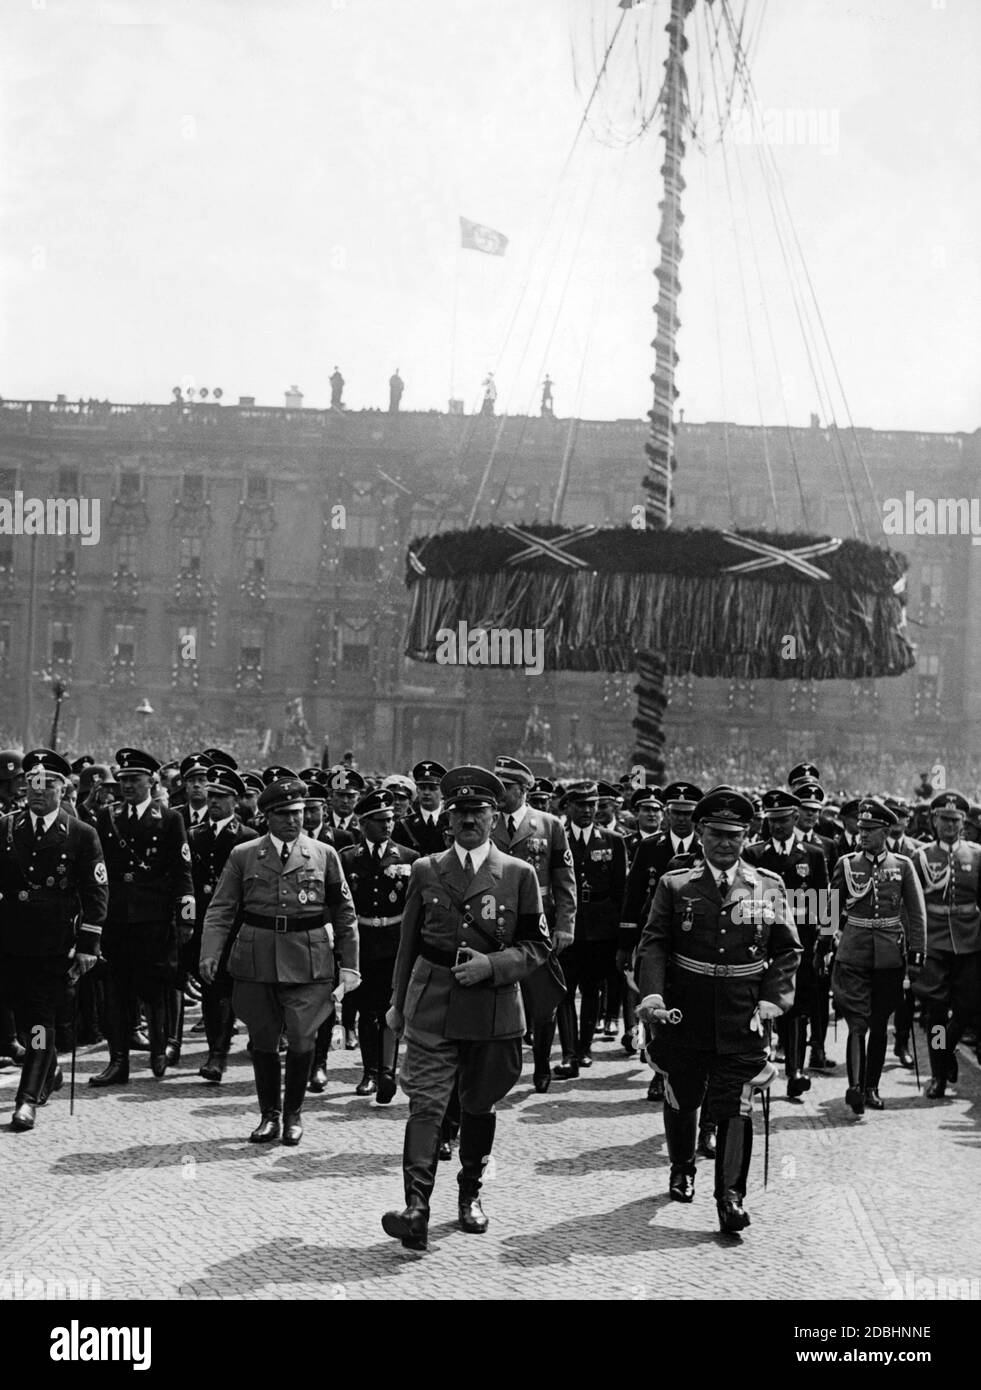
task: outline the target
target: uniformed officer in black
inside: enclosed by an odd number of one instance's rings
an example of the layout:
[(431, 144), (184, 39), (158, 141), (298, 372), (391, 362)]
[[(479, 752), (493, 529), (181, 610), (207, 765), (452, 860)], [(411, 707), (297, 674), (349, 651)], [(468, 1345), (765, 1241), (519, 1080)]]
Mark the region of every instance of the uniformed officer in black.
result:
[(388, 1104), (396, 1094), (396, 1067), (398, 1039), (384, 1021), (392, 993), (392, 978), (399, 942), (401, 923), (412, 864), (419, 856), (417, 852), (394, 842), (394, 797), (390, 790), (382, 789), (368, 793), (355, 806), (364, 841), (341, 851), (341, 863), (354, 900), (359, 932), (361, 983), (354, 993), (359, 1016), (358, 1036), (364, 1072), (355, 1092), (360, 1096), (376, 1095), (378, 1104)]
[(109, 903), (101, 947), (107, 968), (105, 983), (106, 1028), (110, 1051), (109, 1063), (102, 1072), (88, 1079), (92, 1087), (126, 1083), (129, 1078), (130, 998), (137, 995), (145, 1005), (150, 1042), (150, 1067), (156, 1078), (164, 1076), (167, 1065), (166, 993), (175, 988), (178, 975), (178, 946), (193, 934), (195, 906), (190, 853), (183, 819), (177, 811), (154, 804), (151, 793), (158, 760), (142, 750), (123, 748), (116, 752), (115, 761), (124, 804), (117, 815), (112, 806), (101, 809), (96, 820), (109, 878)]
[[(257, 832), (241, 823), (235, 813), (236, 802), (245, 792), (244, 782), (235, 771), (221, 764), (213, 763), (208, 770), (207, 797), (208, 819), (190, 829), (189, 838), (196, 907), (194, 935), (186, 951), (190, 959), (189, 970), (197, 977), (204, 918), (231, 850), (237, 845), (257, 838)], [(207, 1081), (220, 1083), (225, 1070), (235, 1023), (235, 1015), (232, 1001), (233, 983), (227, 969), (228, 956), (235, 938), (233, 929), (220, 956), (217, 972), (212, 982), (201, 980), (201, 1007), (209, 1054), (198, 1074)]]
[(703, 1101), (718, 1127), (714, 1190), (721, 1232), (735, 1235), (751, 1223), (743, 1207), (752, 1148), (752, 1106), (754, 1089), (770, 1085), (775, 1072), (767, 1057), (764, 1026), (791, 1006), (800, 942), (790, 919), (782, 879), (747, 862), (740, 854), (753, 814), (752, 800), (732, 790), (716, 789), (700, 800), (693, 814), (703, 837), (704, 861), (662, 875), (634, 962), (640, 994), (639, 1016), (657, 1027), (648, 1055), (665, 1077), (664, 1121), (671, 1169), (668, 1194), (675, 1200), (689, 1203), (694, 1197), (696, 1114)]
[(412, 812), (417, 790), (412, 779), (401, 774), (391, 774), (382, 780), (381, 789), (390, 791), (394, 799), (394, 808), (395, 822), (391, 837), (395, 843), (414, 850), (419, 854), (419, 847), (407, 823), (408, 819)]
[(183, 804), (176, 808), (181, 816), (188, 830), (205, 822), (208, 817), (207, 787), (209, 770), (213, 764), (211, 758), (203, 753), (193, 753), (181, 760), (179, 770), (186, 798)]
[(784, 1049), (788, 1099), (797, 1101), (810, 1088), (811, 1082), (804, 1069), (808, 1021), (812, 1017), (818, 988), (828, 989), (825, 977), (819, 978), (815, 969), (814, 954), (820, 931), (822, 913), (829, 919), (828, 878), (826, 862), (821, 847), (798, 840), (794, 833), (799, 809), (798, 797), (775, 787), (762, 795), (767, 837), (746, 847), (743, 856), (746, 861), (780, 876), (784, 884), (803, 952), (796, 976), (794, 1002), (777, 1022), (777, 1031)]
[(442, 853), (446, 847), (441, 820), (442, 798), (440, 783), (447, 770), (437, 761), (426, 759), (417, 763), (411, 770), (411, 775), (417, 789), (418, 807), (407, 817), (406, 825), (422, 855)]
[[(13, 750), (3, 750), (0, 754), (0, 814), (5, 814), (24, 807), (24, 784), (21, 755)], [(13, 1010), (0, 1002), (0, 1065), (5, 1066), (11, 1063), (21, 1064), (25, 1057), (25, 1049), (18, 1038)]]
[(364, 778), (354, 769), (341, 764), (330, 769), (327, 784), (329, 792), (329, 813), (326, 819), (338, 851), (360, 842), (363, 838), (354, 810), (357, 801), (367, 788)]
[[(584, 781), (570, 785), (563, 800), (569, 814), (568, 838), (575, 872), (577, 896), (574, 941), (561, 955), (567, 987), (566, 999), (557, 1008), (557, 1022), (563, 1061), (552, 1070), (557, 1079), (576, 1078), (581, 1068), (592, 1066), (591, 1047), (599, 1014), (600, 990), (615, 964), (627, 868), (626, 847), (622, 835), (594, 824), (598, 800), (596, 783)], [(575, 1000), (577, 989), (582, 993), (577, 1034)]]
[(527, 795), (528, 804), (537, 810), (551, 812), (553, 795), (555, 790), (554, 782), (545, 777), (538, 777), (534, 781), (532, 786)]
[(18, 1132), (34, 1129), (36, 1110), (61, 1083), (56, 1046), (56, 1017), (69, 1001), (71, 986), (96, 963), (108, 897), (106, 868), (96, 831), (60, 807), (61, 793), (71, 776), (69, 764), (52, 750), (34, 749), (24, 755), (28, 805), (26, 810), (8, 813), (0, 823), (0, 992), (28, 1043), (10, 1127)]

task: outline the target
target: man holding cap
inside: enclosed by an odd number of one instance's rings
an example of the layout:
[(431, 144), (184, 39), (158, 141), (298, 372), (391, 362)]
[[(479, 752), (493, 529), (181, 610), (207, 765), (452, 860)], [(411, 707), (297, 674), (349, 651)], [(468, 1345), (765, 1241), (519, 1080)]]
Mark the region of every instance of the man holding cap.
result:
[(925, 894), (927, 928), (925, 965), (913, 989), (924, 1005), (932, 1076), (925, 1093), (929, 1099), (943, 1098), (947, 1082), (955, 1083), (958, 1073), (956, 1046), (965, 1026), (978, 1024), (981, 1006), (981, 846), (962, 839), (965, 818), (971, 805), (959, 792), (941, 791), (930, 801), (935, 842), (918, 849), (913, 861)]
[(500, 852), (490, 839), (504, 792), (502, 781), (486, 769), (467, 765), (448, 771), (440, 781), (454, 843), (441, 853), (420, 858), (412, 866), (387, 1023), (407, 1040), (400, 1081), (411, 1102), (402, 1155), (406, 1209), (384, 1214), (382, 1228), (411, 1250), (427, 1249), (430, 1200), (435, 1181), (442, 1121), (455, 1084), (459, 1087), (461, 1113), (458, 1222), (464, 1232), (482, 1234), (489, 1224), (479, 1201), (482, 1171), (491, 1153), (496, 1123), (494, 1108), (520, 1078), (525, 1017), (518, 983), (546, 960), (550, 942), (537, 877), (529, 864)]
[(34, 749), (24, 755), (28, 805), (25, 811), (8, 814), (0, 825), (0, 988), (4, 1003), (13, 1010), (19, 1030), (28, 1041), (10, 1127), (17, 1132), (34, 1129), (36, 1111), (62, 1083), (55, 1038), (56, 1016), (70, 998), (70, 987), (96, 963), (108, 897), (106, 868), (96, 830), (60, 807), (62, 790), (72, 776), (69, 764), (52, 750)]
[(359, 1096), (377, 1095), (378, 1104), (389, 1104), (396, 1094), (395, 1075), (398, 1039), (384, 1021), (392, 991), (392, 979), (412, 864), (419, 858), (417, 851), (394, 842), (395, 815), (393, 793), (385, 788), (367, 793), (355, 807), (365, 842), (344, 849), (339, 857), (352, 893), (358, 920), (362, 982), (356, 993), (359, 1015), (358, 1039), (363, 1063), (363, 1075), (355, 1091)]
[(660, 880), (635, 958), (635, 973), (642, 998), (637, 1014), (656, 1025), (649, 1058), (665, 1078), (664, 1122), (670, 1165), (669, 1194), (673, 1200), (690, 1203), (694, 1195), (697, 1111), (704, 1102), (718, 1128), (715, 1161), (715, 1195), (721, 1232), (735, 1235), (751, 1223), (743, 1207), (752, 1148), (752, 1103), (754, 1089), (769, 1085), (775, 1073), (767, 1057), (765, 1024), (785, 1012), (793, 1002), (794, 978), (801, 952), (780, 878), (740, 857), (753, 812), (751, 799), (733, 790), (718, 789), (703, 797), (693, 810), (704, 848), (704, 862), (666, 873)]
[[(495, 760), (494, 773), (504, 785), (504, 795), (500, 803), (501, 814), (492, 833), (493, 843), (505, 854), (519, 858), (531, 865), (538, 879), (544, 910), (556, 953), (560, 954), (573, 943), (576, 912), (576, 882), (572, 855), (564, 828), (558, 818), (544, 811), (530, 809), (525, 798), (536, 780), (528, 767), (513, 757), (502, 755)], [(533, 1083), (538, 1093), (547, 1092), (551, 1079), (551, 1051), (555, 1028), (555, 1014), (548, 1021), (532, 1022), (533, 1056), (534, 1060)]]
[(879, 800), (865, 797), (855, 805), (861, 850), (842, 853), (832, 878), (832, 925), (823, 928), (817, 954), (826, 953), (836, 932), (837, 952), (831, 978), (837, 1014), (846, 1019), (848, 1029), (847, 1052), (848, 1085), (845, 1100), (855, 1115), (862, 1115), (867, 1107), (878, 1111), (884, 1108), (878, 1089), (886, 1048), (888, 1019), (901, 1000), (904, 974), (913, 978), (923, 960), (925, 936), (925, 903), (911, 860), (888, 852), (885, 847), (887, 831), (896, 823), (892, 812)]
[[(187, 951), (187, 969), (197, 975), (205, 916), (230, 853), (235, 846), (257, 838), (257, 832), (241, 823), (235, 813), (237, 801), (245, 795), (245, 785), (238, 772), (216, 762), (208, 769), (207, 796), (208, 819), (202, 824), (193, 826), (189, 833), (196, 906), (194, 935)], [(221, 1083), (236, 1021), (232, 1001), (232, 981), (227, 970), (227, 957), (232, 941), (230, 937), (219, 961), (218, 970), (212, 982), (201, 981), (201, 1008), (209, 1054), (199, 1073), (206, 1081)]]
[[(255, 1143), (281, 1142), (295, 1147), (302, 1137), (301, 1111), (314, 1055), (314, 1039), (331, 1006), (335, 939), (340, 963), (340, 982), (332, 997), (338, 999), (359, 984), (358, 931), (351, 895), (334, 848), (312, 840), (302, 832), (306, 784), (293, 776), (269, 783), (258, 800), (269, 833), (232, 849), (204, 920), (200, 970), (202, 980), (211, 985), (215, 981), (224, 947), (238, 920), (242, 923), (228, 956), (228, 972), (233, 979), (233, 1010), (249, 1025), (252, 1041), (252, 1062), (262, 1119), (249, 1138)], [(283, 1029), (287, 1036), (284, 1092), (278, 1048)]]
[(104, 806), (97, 815), (97, 829), (105, 856), (109, 882), (109, 906), (101, 945), (107, 968), (105, 983), (105, 1020), (110, 1052), (109, 1063), (102, 1072), (89, 1078), (89, 1084), (98, 1087), (126, 1083), (129, 1078), (129, 1054), (131, 1031), (130, 1000), (138, 996), (145, 1006), (149, 1030), (151, 1070), (156, 1077), (164, 1077), (167, 1065), (166, 991), (175, 987), (178, 974), (178, 946), (192, 937), (195, 902), (184, 821), (178, 812), (153, 803), (152, 788), (160, 763), (143, 750), (124, 748), (116, 751), (117, 776), (124, 804), (117, 816), (113, 806)]

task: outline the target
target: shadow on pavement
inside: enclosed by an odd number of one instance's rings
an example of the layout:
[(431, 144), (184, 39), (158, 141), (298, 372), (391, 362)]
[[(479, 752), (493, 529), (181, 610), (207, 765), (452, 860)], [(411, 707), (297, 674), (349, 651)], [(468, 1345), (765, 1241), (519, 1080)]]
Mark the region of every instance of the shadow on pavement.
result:
[(284, 1158), (272, 1169), (254, 1174), (256, 1181), (282, 1183), (329, 1177), (349, 1177), (359, 1178), (400, 1174), (402, 1155), (399, 1151), (390, 1154), (355, 1152), (334, 1154), (313, 1152), (292, 1154)]
[(196, 1279), (180, 1284), (180, 1297), (239, 1297), (281, 1285), (313, 1284), (323, 1286), (325, 1299), (344, 1298), (344, 1285), (363, 1280), (398, 1277), (406, 1270), (416, 1268), (419, 1257), (403, 1250), (398, 1243), (380, 1234), (382, 1243), (368, 1248), (309, 1244), (296, 1237), (277, 1240), (240, 1253), (211, 1267)]
[[(656, 1199), (647, 1197), (610, 1211), (572, 1218), (540, 1231), (505, 1238), (502, 1243), (502, 1263), (520, 1266), (534, 1266), (564, 1264), (584, 1255), (614, 1250), (624, 1256), (645, 1252), (656, 1253), (678, 1248), (688, 1249), (717, 1241), (717, 1231), (709, 1229), (680, 1230), (675, 1226), (657, 1226), (657, 1218), (665, 1208), (673, 1206), (665, 1197)], [(714, 1207), (709, 1203), (704, 1214), (706, 1221), (715, 1222)]]

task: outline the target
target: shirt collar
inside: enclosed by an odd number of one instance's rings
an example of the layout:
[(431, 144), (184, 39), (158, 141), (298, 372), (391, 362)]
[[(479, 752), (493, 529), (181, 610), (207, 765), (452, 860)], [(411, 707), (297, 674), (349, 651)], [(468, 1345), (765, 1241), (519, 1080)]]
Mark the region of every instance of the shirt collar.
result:
[(788, 855), (796, 846), (797, 842), (796, 837), (792, 835), (788, 840), (784, 841), (771, 837), (773, 845), (781, 852)]
[(365, 847), (369, 852), (372, 857), (383, 856), (387, 851), (390, 841), (388, 837), (378, 844), (369, 844), (365, 841)]
[(475, 871), (482, 867), (490, 852), (490, 842), (486, 840), (483, 844), (469, 851), (454, 841), (454, 847), (462, 868), (465, 867), (465, 860), (468, 853), (469, 853)]
[(673, 831), (669, 831), (672, 846), (676, 853), (688, 853), (686, 846), (690, 847), (693, 836), (691, 835), (685, 838), (679, 837)]
[(508, 818), (512, 818), (514, 822), (516, 831), (522, 825), (524, 817), (530, 809), (525, 801), (516, 811), (505, 813), (505, 825)]
[(193, 808), (189, 805), (188, 809), (189, 813), (189, 820), (190, 824), (195, 825), (204, 823), (208, 818), (208, 810), (207, 805), (201, 808)]
[(135, 812), (136, 816), (141, 820), (151, 804), (152, 797), (147, 796), (147, 798), (136, 806), (132, 808)]
[(705, 863), (717, 886), (724, 873), (729, 879), (730, 888), (736, 876), (738, 865), (734, 865), (729, 869), (723, 869), (718, 867), (706, 860)]
[(230, 823), (235, 816), (229, 816), (220, 821), (210, 822), (213, 832), (216, 836), (222, 832)]
[[(282, 849), (285, 842), (274, 835), (269, 831), (269, 837), (278, 854), (282, 857)], [(290, 843), (291, 852), (296, 845), (298, 837)]]
[(35, 820), (40, 819), (42, 826), (42, 833), (46, 833), (57, 818), (60, 807), (56, 807), (54, 810), (46, 814), (42, 817), (35, 817), (33, 812), (29, 813), (31, 818), (31, 824), (34, 825)]
[(338, 816), (336, 812), (332, 812), (332, 822), (336, 828), (347, 829), (353, 819), (353, 813), (345, 817)]
[(572, 822), (570, 825), (571, 831), (576, 841), (581, 840), (588, 845), (594, 828), (592, 823), (584, 828), (579, 826)]

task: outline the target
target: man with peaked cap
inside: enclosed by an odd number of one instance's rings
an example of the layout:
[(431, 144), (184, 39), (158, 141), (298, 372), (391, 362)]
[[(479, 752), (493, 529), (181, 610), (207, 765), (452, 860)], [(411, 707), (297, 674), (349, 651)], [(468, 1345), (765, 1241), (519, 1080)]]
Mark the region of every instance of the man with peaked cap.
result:
[(853, 798), (844, 802), (840, 808), (840, 812), (843, 828), (836, 836), (834, 842), (839, 855), (860, 852), (862, 847), (859, 832), (859, 812), (862, 798)]
[(958, 1072), (956, 1045), (966, 1027), (976, 1026), (981, 1015), (981, 847), (962, 838), (963, 825), (971, 804), (957, 791), (945, 790), (932, 797), (931, 808), (935, 842), (918, 848), (912, 860), (924, 892), (926, 907), (926, 961), (912, 988), (923, 1005), (928, 1036), (931, 1077), (925, 1095), (932, 1099), (944, 1098), (947, 1082), (956, 1083)]
[(210, 760), (211, 764), (215, 765), (219, 765), (233, 771), (238, 771), (238, 764), (235, 758), (228, 752), (219, 748), (212, 747), (202, 750), (201, 756)]
[(256, 823), (258, 798), (265, 786), (260, 773), (254, 770), (249, 770), (240, 774), (244, 788), (243, 794), (238, 800), (236, 808), (238, 817), (243, 824), (260, 830)]
[(399, 774), (391, 774), (382, 780), (381, 789), (390, 791), (393, 797), (395, 822), (392, 838), (396, 843), (419, 852), (419, 848), (411, 831), (407, 824), (408, 819), (412, 812), (417, 790), (412, 778)]
[(25, 803), (25, 787), (21, 755), (13, 750), (3, 750), (0, 754), (0, 814), (21, 809)]
[[(626, 848), (622, 835), (596, 825), (597, 783), (584, 781), (570, 784), (563, 800), (569, 816), (568, 838), (576, 887), (576, 907), (573, 943), (563, 951), (562, 962), (568, 993), (557, 1009), (557, 1022), (563, 1059), (552, 1071), (556, 1079), (578, 1078), (580, 1069), (592, 1066), (591, 1050), (599, 1014), (601, 989), (616, 963), (617, 943), (627, 870)], [(581, 994), (578, 1030), (575, 1006), (576, 990)]]
[(71, 998), (71, 987), (96, 964), (108, 897), (106, 869), (96, 830), (61, 808), (61, 793), (71, 776), (70, 764), (50, 749), (33, 749), (23, 756), (28, 805), (26, 810), (7, 814), (0, 823), (0, 992), (4, 1005), (13, 1011), (18, 1028), (28, 1040), (10, 1128), (22, 1132), (34, 1129), (37, 1110), (62, 1083), (56, 1048), (56, 1020)]
[(479, 1199), (483, 1169), (491, 1154), (496, 1124), (495, 1106), (513, 1087), (521, 1073), (525, 1017), (518, 983), (544, 962), (551, 944), (537, 880), (531, 865), (501, 852), (490, 840), (505, 787), (494, 774), (480, 767), (464, 766), (449, 770), (440, 781), (454, 843), (442, 853), (421, 858), (412, 865), (387, 1023), (407, 1041), (400, 1081), (411, 1103), (403, 1156), (406, 1209), (384, 1214), (382, 1228), (411, 1250), (427, 1249), (430, 1199), (435, 1181), (442, 1122), (454, 1086), (458, 1084), (461, 1110), (458, 1223), (465, 1233), (482, 1234), (489, 1225)]
[(207, 787), (208, 783), (208, 773), (212, 765), (212, 759), (202, 752), (186, 756), (178, 765), (186, 797), (186, 802), (177, 808), (187, 829), (204, 823), (208, 817)]
[(326, 818), (326, 823), (333, 836), (337, 849), (342, 850), (363, 840), (354, 810), (357, 801), (366, 789), (365, 779), (356, 771), (342, 764), (331, 768), (327, 780), (329, 796), (329, 812)]
[[(503, 784), (504, 793), (499, 805), (500, 815), (492, 832), (492, 841), (502, 853), (522, 859), (535, 870), (554, 950), (559, 956), (573, 943), (576, 917), (576, 882), (572, 856), (565, 830), (556, 816), (528, 807), (526, 797), (535, 780), (529, 768), (514, 757), (502, 755), (495, 759), (494, 773)], [(543, 1093), (549, 1089), (551, 1077), (551, 1050), (555, 1029), (555, 1015), (546, 1021), (532, 1022), (533, 1082), (536, 1092)], [(532, 1020), (528, 997), (523, 994), (527, 1017)]]
[[(306, 784), (307, 792), (303, 808), (303, 831), (314, 841), (329, 845), (336, 850), (338, 846), (333, 833), (324, 817), (329, 794), (327, 783), (329, 773), (314, 766), (301, 770), (300, 779)], [(327, 1015), (319, 1026), (314, 1043), (314, 1056), (307, 1088), (310, 1092), (318, 1094), (326, 1090), (327, 1082), (326, 1063), (330, 1052), (333, 1030), (337, 1017), (333, 998), (331, 998)], [(342, 1003), (342, 1014), (349, 1018), (352, 1030), (356, 1021), (356, 1005), (353, 1014), (350, 1010), (351, 1000), (357, 997), (357, 990), (345, 993)], [(339, 831), (342, 841), (346, 842), (348, 836)], [(355, 1035), (350, 1051), (357, 1044)]]
[(848, 1029), (847, 1050), (848, 1085), (845, 1100), (855, 1115), (885, 1108), (878, 1090), (886, 1050), (888, 1019), (901, 1000), (904, 975), (913, 979), (922, 963), (925, 940), (925, 911), (923, 893), (910, 859), (889, 853), (885, 847), (887, 830), (896, 824), (894, 815), (877, 798), (860, 799), (856, 817), (862, 849), (840, 855), (831, 884), (831, 925), (822, 925), (817, 957), (827, 953), (833, 934), (838, 945), (831, 978), (837, 1014), (846, 1020)]
[[(824, 790), (819, 783), (811, 781), (796, 781), (794, 793), (800, 803), (794, 834), (803, 844), (819, 848), (824, 855), (827, 879), (829, 883), (839, 856), (839, 852), (834, 838), (819, 831), (822, 824), (831, 825), (834, 835), (838, 833), (831, 822), (819, 819), (827, 800)], [(828, 1056), (825, 1049), (830, 1019), (830, 975), (826, 973), (814, 975), (809, 1025), (810, 1037), (810, 1069), (821, 1071), (832, 1071), (838, 1063)]]
[[(242, 823), (236, 815), (236, 804), (246, 790), (242, 778), (225, 764), (213, 761), (208, 771), (208, 820), (190, 829), (189, 838), (196, 907), (194, 935), (188, 947), (182, 949), (188, 971), (198, 977), (204, 920), (229, 855), (235, 846), (256, 839), (258, 833)], [(236, 929), (234, 925), (219, 960), (214, 981), (201, 981), (201, 1008), (209, 1054), (198, 1074), (207, 1081), (220, 1084), (224, 1074), (235, 1023), (235, 1015), (232, 1000), (233, 983), (226, 967)]]
[[(232, 849), (206, 914), (202, 939), (200, 974), (205, 983), (214, 983), (224, 948), (237, 922), (242, 922), (228, 956), (227, 969), (234, 982), (232, 999), (235, 1012), (249, 1026), (252, 1042), (252, 1062), (261, 1117), (250, 1142), (298, 1145), (302, 1136), (301, 1111), (313, 1061), (315, 1036), (330, 1007), (335, 974), (334, 942), (341, 965), (335, 999), (359, 985), (358, 930), (351, 896), (335, 850), (302, 834), (306, 785), (295, 776), (268, 784), (258, 802), (268, 822), (268, 833)], [(278, 1049), (284, 1028), (287, 1042), (284, 1088)]]
[(635, 850), (627, 880), (618, 945), (621, 956), (621, 965), (625, 968), (639, 940), (653, 894), (660, 878), (676, 856), (690, 854), (700, 858), (701, 851), (698, 834), (692, 820), (692, 813), (704, 794), (698, 786), (684, 782), (672, 782), (662, 792), (667, 818), (667, 828), (658, 836), (649, 838)]
[(98, 1087), (125, 1083), (129, 1080), (130, 1000), (137, 995), (145, 1005), (150, 1041), (150, 1066), (155, 1077), (163, 1077), (167, 1064), (167, 991), (174, 989), (178, 972), (178, 946), (192, 936), (195, 904), (184, 821), (178, 812), (152, 804), (153, 777), (159, 767), (157, 760), (140, 749), (122, 748), (114, 755), (124, 803), (118, 815), (111, 805), (100, 810), (96, 821), (109, 879), (109, 901), (101, 948), (106, 962), (105, 989), (105, 1022), (110, 1055), (107, 1067), (88, 1081)]
[(622, 834), (622, 828), (619, 823), (618, 816), (619, 809), (622, 805), (622, 800), (616, 788), (608, 782), (600, 780), (596, 782), (597, 792), (597, 808), (594, 822), (598, 827)]
[(79, 775), (78, 800), (75, 814), (86, 823), (95, 828), (98, 812), (102, 807), (115, 801), (118, 790), (118, 785), (109, 765), (92, 763), (86, 766)]
[(341, 864), (351, 890), (358, 921), (362, 983), (351, 997), (356, 998), (359, 1015), (359, 1040), (364, 1072), (355, 1092), (360, 1096), (376, 1095), (378, 1104), (389, 1104), (397, 1092), (395, 1077), (398, 1039), (384, 1021), (392, 993), (392, 979), (412, 864), (419, 858), (417, 851), (394, 842), (394, 795), (385, 788), (367, 793), (357, 804), (356, 811), (365, 840), (342, 851)]
[(784, 1049), (788, 1099), (798, 1101), (811, 1084), (804, 1071), (808, 1021), (814, 1011), (816, 991), (827, 988), (826, 979), (816, 974), (814, 958), (822, 917), (828, 922), (828, 878), (826, 862), (820, 847), (798, 840), (795, 831), (800, 804), (794, 794), (774, 788), (765, 792), (762, 799), (768, 837), (745, 848), (743, 855), (745, 861), (777, 875), (783, 882), (803, 953), (796, 975), (794, 1001), (777, 1022), (777, 1031)]
[(549, 812), (551, 811), (552, 800), (555, 788), (553, 783), (548, 777), (540, 777), (535, 779), (527, 795), (528, 804), (534, 809)]
[[(911, 989), (904, 989), (900, 1003), (896, 1007), (894, 1018), (894, 1041), (893, 1052), (903, 1067), (909, 1070), (914, 1068), (915, 1062), (910, 1049), (911, 1030), (914, 1024), (915, 999)], [(908, 803), (901, 797), (885, 796), (883, 802), (896, 818), (896, 824), (887, 830), (886, 848), (890, 853), (901, 854), (912, 859), (921, 843), (908, 835), (906, 831), (911, 809)]]
[(892, 812), (896, 820), (896, 824), (887, 830), (886, 846), (889, 852), (901, 854), (913, 859), (921, 842), (908, 834), (907, 829), (912, 807), (902, 797), (886, 796), (882, 798), (884, 805)]
[(632, 864), (636, 851), (641, 844), (658, 837), (661, 832), (662, 817), (664, 810), (664, 801), (662, 789), (653, 785), (636, 789), (631, 792), (629, 804), (635, 818), (636, 828), (625, 837), (628, 856), (628, 862)]
[(446, 768), (434, 760), (427, 759), (419, 762), (412, 768), (411, 775), (417, 789), (418, 807), (407, 817), (406, 826), (422, 855), (438, 854), (444, 852), (445, 846), (440, 818), (442, 806), (441, 780), (446, 774)]
[(737, 1234), (751, 1223), (743, 1206), (752, 1149), (752, 1107), (754, 1090), (770, 1085), (775, 1073), (767, 1058), (765, 1024), (785, 1012), (793, 1002), (794, 978), (801, 953), (780, 877), (748, 863), (741, 853), (753, 812), (751, 800), (735, 791), (717, 790), (700, 799), (694, 813), (704, 850), (704, 861), (663, 875), (655, 891), (653, 905), (636, 952), (635, 969), (641, 999), (637, 1014), (656, 1027), (649, 1058), (665, 1077), (664, 1123), (671, 1169), (668, 1193), (674, 1201), (692, 1202), (694, 1195), (697, 1111), (704, 1103), (718, 1128), (715, 1162), (715, 1195), (720, 1226), (724, 1234)]

